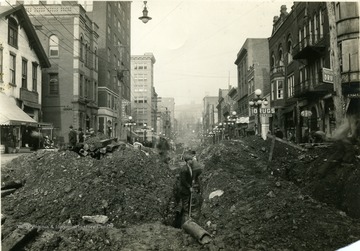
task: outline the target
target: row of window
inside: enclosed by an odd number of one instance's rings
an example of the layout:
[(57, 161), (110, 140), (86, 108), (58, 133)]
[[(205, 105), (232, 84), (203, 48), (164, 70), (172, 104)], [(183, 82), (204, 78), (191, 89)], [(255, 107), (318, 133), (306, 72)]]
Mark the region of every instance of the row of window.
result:
[[(15, 53), (11, 52), (10, 51), (9, 64), (9, 83), (12, 85), (16, 86), (16, 77), (17, 71), (16, 67), (17, 57)], [(21, 75), (21, 87), (25, 89), (28, 89), (29, 74), (28, 75), (29, 67), (28, 61), (26, 58), (22, 58)], [(38, 63), (36, 62), (32, 62), (31, 65), (31, 90), (37, 92), (38, 74)], [(3, 48), (0, 48), (0, 82), (3, 82)]]

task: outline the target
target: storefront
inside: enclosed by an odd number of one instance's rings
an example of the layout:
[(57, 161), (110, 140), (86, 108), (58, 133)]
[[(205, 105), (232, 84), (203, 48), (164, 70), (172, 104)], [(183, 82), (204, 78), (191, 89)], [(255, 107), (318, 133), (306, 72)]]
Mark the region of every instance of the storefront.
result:
[(4, 94), (5, 93), (0, 93), (0, 108), (1, 106), (0, 115), (1, 143), (2, 147), (1, 147), (5, 153), (11, 153), (18, 152), (21, 147), (26, 147), (27, 144), (30, 148), (30, 144), (34, 144), (33, 139), (31, 136), (33, 132), (38, 132), (38, 122), (33, 119), (16, 105), (15, 99)]

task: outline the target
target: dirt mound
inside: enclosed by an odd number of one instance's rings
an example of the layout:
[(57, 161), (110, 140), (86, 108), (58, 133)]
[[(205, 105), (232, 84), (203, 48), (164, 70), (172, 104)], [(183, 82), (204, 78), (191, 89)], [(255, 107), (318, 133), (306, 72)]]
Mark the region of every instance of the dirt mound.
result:
[[(202, 217), (200, 222), (210, 233), (214, 234), (217, 246), (223, 246), (225, 250), (248, 250), (248, 248), (259, 250), (333, 250), (351, 243), (360, 238), (360, 222), (351, 218), (347, 217), (345, 213), (313, 199), (292, 182), (284, 180), (274, 174), (273, 170), (267, 164), (268, 148), (258, 138), (247, 138), (246, 141), (229, 141), (204, 149), (205, 169), (202, 177), (204, 182)], [(286, 157), (291, 163), (293, 149), (281, 149), (278, 145), (279, 155), (274, 155), (284, 161)], [(224, 191), (223, 195), (209, 199), (209, 195), (216, 190)]]
[(155, 156), (148, 157), (143, 152), (129, 149), (114, 152), (114, 153), (106, 159), (96, 160), (90, 157), (80, 157), (75, 153), (70, 151), (62, 152), (38, 152), (12, 161), (2, 173), (3, 180), (26, 180), (25, 185), (10, 196), (3, 198), (2, 205), (4, 213), (22, 221), (37, 225), (42, 225), (46, 226), (53, 225), (57, 226), (69, 221), (73, 224), (83, 224), (82, 216), (105, 215), (109, 218), (108, 224), (112, 224), (116, 227), (149, 222), (162, 221), (164, 216), (163, 212), (167, 205), (171, 192), (173, 181), (172, 172)]

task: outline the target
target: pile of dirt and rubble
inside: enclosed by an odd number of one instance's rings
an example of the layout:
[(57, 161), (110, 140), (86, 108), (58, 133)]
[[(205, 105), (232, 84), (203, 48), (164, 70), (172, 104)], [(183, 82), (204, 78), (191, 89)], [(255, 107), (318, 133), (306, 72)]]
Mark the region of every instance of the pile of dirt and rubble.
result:
[(107, 215), (110, 223), (117, 227), (142, 222), (161, 221), (163, 217), (162, 213), (170, 196), (173, 179), (170, 170), (156, 158), (146, 156), (143, 152), (130, 149), (113, 152), (111, 157), (98, 161), (88, 157), (83, 158), (71, 151), (59, 152), (40, 152), (24, 157), (20, 157), (9, 164), (2, 174), (3, 182), (7, 180), (22, 180), (26, 183), (23, 188), (19, 189), (14, 194), (3, 199), (3, 211), (6, 215), (10, 215), (23, 221), (39, 225), (58, 225), (70, 220), (74, 224), (81, 222), (82, 216), (101, 215)]
[[(255, 136), (236, 141), (226, 141), (208, 148), (202, 152), (206, 167), (202, 175), (204, 187), (201, 225), (205, 226), (208, 231), (214, 235), (217, 246), (223, 246), (225, 250), (246, 250), (250, 248), (257, 250), (334, 250), (360, 239), (360, 221), (347, 216), (346, 213), (324, 203), (319, 202), (298, 185), (278, 175), (285, 165), (291, 166), (295, 158), (296, 165), (291, 168), (300, 168), (307, 169), (314, 159), (310, 154), (284, 144), (277, 144), (274, 150), (274, 160), (269, 164), (268, 159), (271, 142), (264, 141)], [(305, 157), (298, 157), (305, 153)], [(353, 183), (354, 187), (360, 183)], [(219, 196), (212, 197), (215, 193)], [(316, 181), (321, 184), (321, 180)]]
[[(164, 163), (159, 155), (152, 153), (148, 156), (143, 152), (132, 149), (119, 149), (101, 160), (79, 156), (73, 152), (39, 152), (17, 158), (7, 165), (2, 174), (2, 182), (14, 180), (22, 181), (24, 185), (2, 200), (2, 213), (7, 217), (3, 226), (2, 238), (11, 235), (16, 229), (37, 228), (37, 236), (25, 246), (24, 250), (184, 250), (334, 250), (360, 239), (360, 222), (333, 206), (315, 200), (311, 193), (315, 187), (310, 186), (315, 179), (311, 177), (309, 168), (316, 165), (325, 155), (324, 150), (305, 151), (276, 141), (272, 162), (268, 161), (271, 144), (271, 140), (264, 141), (255, 136), (239, 140), (225, 141), (215, 145), (197, 149), (199, 160), (204, 163), (204, 170), (201, 176), (203, 201), (200, 215), (195, 221), (211, 234), (214, 241), (210, 246), (202, 246), (183, 231), (170, 226), (167, 221), (172, 215), (169, 206), (176, 170)], [(107, 221), (100, 224), (83, 221), (83, 216), (106, 216)], [(355, 187), (358, 178), (356, 175), (346, 179), (352, 181)], [(342, 178), (349, 173), (344, 172)]]

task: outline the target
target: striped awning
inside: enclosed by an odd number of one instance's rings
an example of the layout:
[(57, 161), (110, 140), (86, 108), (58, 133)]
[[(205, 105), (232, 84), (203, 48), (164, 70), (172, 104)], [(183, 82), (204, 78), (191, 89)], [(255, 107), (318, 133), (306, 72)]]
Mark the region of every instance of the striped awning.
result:
[(5, 94), (0, 92), (0, 125), (28, 125), (37, 126), (39, 123), (32, 118), (15, 104), (10, 98), (10, 97)]

